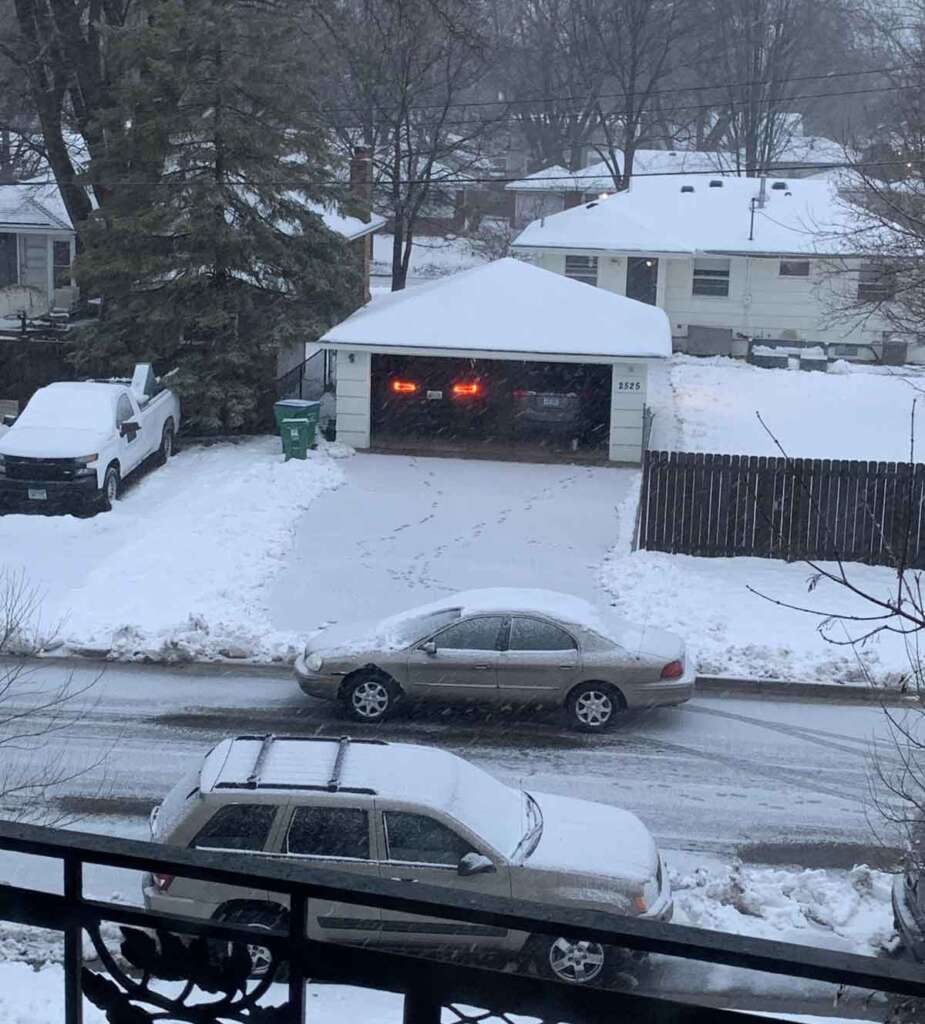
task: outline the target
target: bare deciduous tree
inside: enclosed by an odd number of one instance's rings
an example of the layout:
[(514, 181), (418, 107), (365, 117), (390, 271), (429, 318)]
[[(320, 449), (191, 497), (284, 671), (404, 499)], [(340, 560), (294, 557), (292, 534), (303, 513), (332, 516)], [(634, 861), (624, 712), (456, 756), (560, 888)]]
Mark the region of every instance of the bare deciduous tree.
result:
[(108, 750), (88, 761), (84, 758), (72, 760), (61, 757), (60, 746), (52, 748), (52, 742), (57, 736), (78, 724), (87, 713), (87, 702), (100, 676), (95, 674), (88, 682), (80, 682), (70, 673), (62, 683), (49, 686), (43, 683), (41, 670), (25, 658), (49, 642), (40, 632), (40, 593), (30, 586), (24, 574), (0, 570), (0, 815), (5, 818), (45, 824), (63, 825), (70, 819), (68, 814), (56, 808), (55, 796), (63, 788), (97, 772), (106, 762)]

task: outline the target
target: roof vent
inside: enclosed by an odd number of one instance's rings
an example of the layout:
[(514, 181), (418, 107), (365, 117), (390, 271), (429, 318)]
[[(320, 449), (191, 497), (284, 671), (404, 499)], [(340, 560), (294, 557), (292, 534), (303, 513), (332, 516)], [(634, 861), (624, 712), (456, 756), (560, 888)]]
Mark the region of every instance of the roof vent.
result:
[(722, 180), (717, 179), (713, 179), (709, 181), (709, 188), (722, 188), (723, 184)]
[(775, 181), (771, 186), (772, 190), (780, 191), (784, 191), (788, 189), (788, 185), (786, 181), (779, 180), (781, 181)]
[(692, 193), (696, 190), (693, 185), (682, 185), (680, 189), (681, 193)]

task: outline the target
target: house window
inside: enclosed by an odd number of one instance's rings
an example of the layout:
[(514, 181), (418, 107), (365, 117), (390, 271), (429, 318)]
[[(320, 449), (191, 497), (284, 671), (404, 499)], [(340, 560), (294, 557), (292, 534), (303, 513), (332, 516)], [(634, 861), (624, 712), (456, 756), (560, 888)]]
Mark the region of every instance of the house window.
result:
[(578, 256), (566, 255), (565, 260), (565, 276), (575, 280), (595, 286), (598, 282), (598, 258), (590, 256)]
[(895, 297), (896, 291), (895, 275), (892, 270), (878, 263), (867, 263), (860, 267), (858, 281), (858, 301), (876, 303), (890, 300)]
[(0, 287), (4, 287), (18, 283), (17, 235), (12, 233), (0, 233)]
[(700, 296), (723, 297), (729, 296), (730, 259), (694, 259), (692, 294)]
[(779, 266), (779, 277), (802, 278), (808, 278), (810, 275), (810, 260), (785, 259), (781, 259)]
[(71, 266), (71, 246), (69, 241), (63, 241), (55, 240), (53, 244), (53, 262), (54, 284), (55, 289), (70, 287), (72, 279)]

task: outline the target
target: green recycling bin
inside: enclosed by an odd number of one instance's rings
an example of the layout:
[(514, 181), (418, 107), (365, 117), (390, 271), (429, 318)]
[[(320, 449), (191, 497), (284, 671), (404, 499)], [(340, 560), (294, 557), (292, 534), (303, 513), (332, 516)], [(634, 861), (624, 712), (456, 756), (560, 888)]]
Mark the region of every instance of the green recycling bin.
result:
[(308, 451), (314, 439), (315, 425), (304, 419), (287, 419), (282, 421), (281, 428), (282, 446), (286, 462), (293, 458), (306, 459)]
[[(290, 422), (294, 421), (303, 424), (299, 434), (298, 445), (304, 445), (305, 451), (315, 446), (317, 429), (320, 413), (320, 401), (313, 401), (298, 399), (286, 399), (274, 403), (274, 414), (277, 427), (283, 442), (283, 450), (287, 458), (294, 457), (287, 452), (287, 434), (290, 440), (295, 439), (294, 428)], [(295, 457), (305, 458), (305, 453)]]

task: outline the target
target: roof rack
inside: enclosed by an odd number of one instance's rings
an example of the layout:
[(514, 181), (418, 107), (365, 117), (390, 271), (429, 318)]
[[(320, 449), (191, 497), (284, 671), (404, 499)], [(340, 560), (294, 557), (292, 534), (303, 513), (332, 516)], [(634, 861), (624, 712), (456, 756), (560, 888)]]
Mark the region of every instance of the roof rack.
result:
[(327, 790), (334, 792), (338, 790), (344, 762), (349, 745), (351, 741), (349, 736), (342, 736), (339, 741), (331, 776), (327, 784)]
[(253, 768), (246, 781), (245, 786), (252, 789), (257, 788), (259, 784), (260, 772), (264, 764), (272, 744), (275, 738), (273, 734), (267, 734), (261, 738), (262, 742), (257, 754)]

